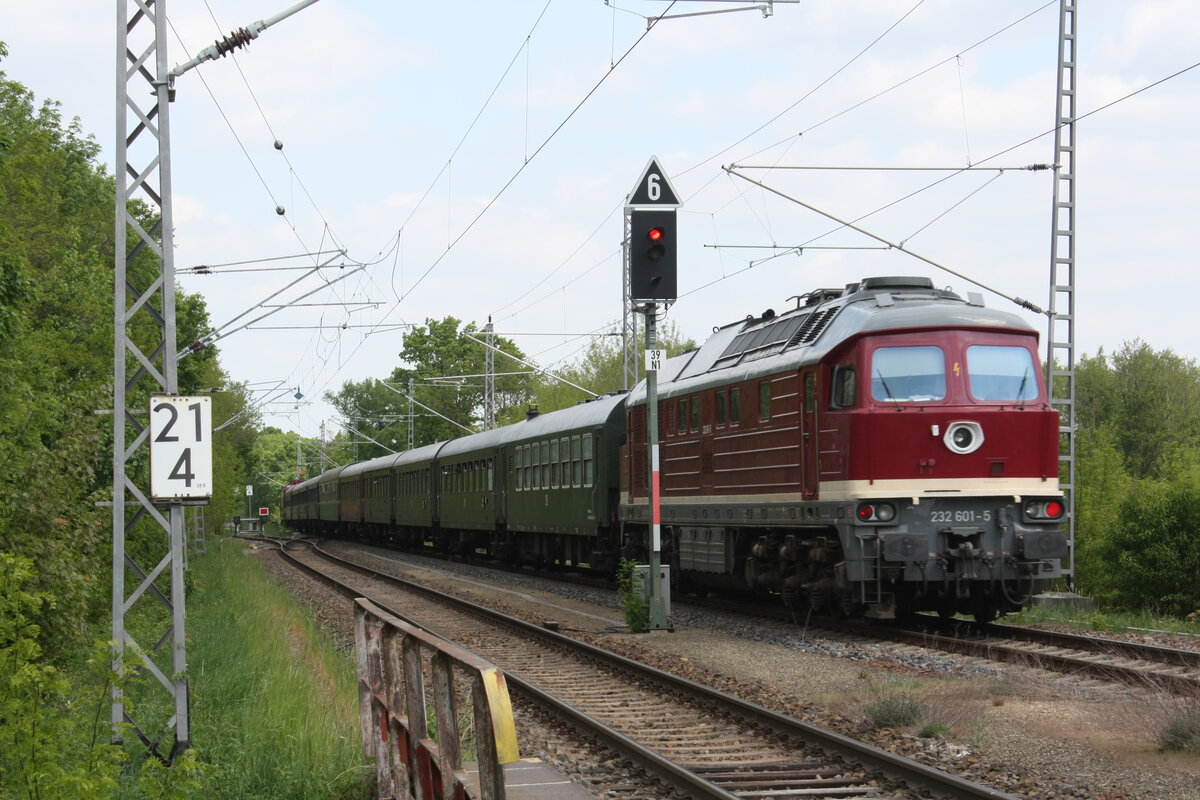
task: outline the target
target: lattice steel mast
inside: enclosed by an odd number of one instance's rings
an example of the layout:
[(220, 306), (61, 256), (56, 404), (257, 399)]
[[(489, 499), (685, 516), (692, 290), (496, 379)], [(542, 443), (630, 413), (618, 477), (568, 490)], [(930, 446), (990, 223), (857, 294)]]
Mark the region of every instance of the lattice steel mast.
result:
[[(148, 406), (150, 393), (178, 394), (169, 129), (169, 70), (166, 51), (167, 25), (164, 0), (118, 0), (116, 64), (115, 245), (114, 275), (113, 536), (112, 630), (114, 667), (121, 670), (127, 651), (133, 651), (144, 670), (170, 695), (173, 711), (166, 725), (175, 738), (169, 753), (157, 755), (169, 762), (190, 741), (188, 688), (184, 622), (184, 574), (183, 504), (176, 502), (161, 511), (151, 502), (147, 476), (133, 474), (132, 464), (143, 463), (150, 429), (136, 415)], [(150, 649), (133, 640), (125, 624), (127, 611), (148, 595), (163, 605), (171, 617), (165, 632)], [(166, 539), (167, 553), (148, 573), (126, 551), (126, 533), (140, 523), (161, 528)], [(113, 685), (111, 717), (114, 741), (121, 741), (119, 725), (125, 722), (157, 754), (157, 748), (141, 725), (126, 712), (121, 686)], [(157, 259), (159, 268), (144, 287), (135, 285), (131, 268), (136, 258), (147, 250)], [(146, 202), (151, 210), (149, 231), (128, 209), (135, 197)], [(153, 331), (148, 353), (134, 341), (135, 329), (145, 338), (147, 329)], [(170, 643), (170, 666), (159, 664), (154, 657)], [(154, 584), (161, 575), (170, 575), (169, 597)], [(138, 582), (131, 592), (126, 585), (127, 566)]]
[(1059, 54), (1055, 128), (1055, 172), (1053, 198), (1047, 370), (1052, 405), (1060, 412), (1060, 480), (1066, 499), (1069, 535), (1071, 543), (1070, 569), (1073, 576), (1075, 557), (1074, 537), (1076, 528), (1075, 498), (1076, 357), (1075, 348), (1075, 228), (1076, 222), (1075, 153), (1077, 25), (1076, 0), (1060, 0)]

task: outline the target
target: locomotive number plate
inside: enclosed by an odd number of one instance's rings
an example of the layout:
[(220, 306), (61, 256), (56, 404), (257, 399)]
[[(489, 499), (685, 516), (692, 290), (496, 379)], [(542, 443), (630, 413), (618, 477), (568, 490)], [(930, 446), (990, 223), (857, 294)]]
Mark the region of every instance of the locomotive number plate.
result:
[(980, 511), (972, 510), (961, 510), (957, 511), (935, 511), (931, 512), (931, 522), (936, 523), (964, 523), (987, 522), (991, 520), (993, 513), (989, 510)]

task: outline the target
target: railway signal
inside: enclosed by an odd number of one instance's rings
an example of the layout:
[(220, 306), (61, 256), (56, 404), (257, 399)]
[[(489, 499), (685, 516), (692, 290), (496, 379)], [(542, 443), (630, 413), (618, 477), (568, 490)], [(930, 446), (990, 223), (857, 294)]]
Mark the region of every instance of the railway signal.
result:
[(631, 212), (630, 279), (630, 297), (636, 300), (650, 300), (667, 301), (677, 299), (677, 231), (675, 210), (650, 210), (634, 208)]

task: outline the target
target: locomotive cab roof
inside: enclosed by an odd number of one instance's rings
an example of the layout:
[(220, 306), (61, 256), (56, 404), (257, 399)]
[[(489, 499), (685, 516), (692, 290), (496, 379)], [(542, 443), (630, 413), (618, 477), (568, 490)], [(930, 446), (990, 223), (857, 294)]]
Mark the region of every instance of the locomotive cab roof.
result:
[[(754, 377), (816, 361), (853, 338), (874, 331), (909, 328), (984, 327), (1037, 334), (1028, 323), (1016, 314), (985, 308), (981, 294), (971, 292), (966, 299), (952, 291), (935, 287), (931, 278), (914, 276), (880, 276), (864, 278), (841, 289), (821, 288), (795, 297), (796, 307), (777, 314), (772, 310), (715, 328), (713, 334), (699, 349), (668, 359), (658, 374), (660, 395), (667, 396)], [(645, 381), (631, 391), (631, 404), (645, 403)]]

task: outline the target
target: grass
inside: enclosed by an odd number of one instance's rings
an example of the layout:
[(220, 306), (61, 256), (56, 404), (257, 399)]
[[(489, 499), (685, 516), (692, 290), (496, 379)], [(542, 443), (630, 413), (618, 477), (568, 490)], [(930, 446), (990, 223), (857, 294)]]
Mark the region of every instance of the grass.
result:
[(371, 796), (373, 769), (363, 759), (360, 742), (357, 689), (352, 654), (338, 653), (331, 639), (316, 627), (291, 596), (277, 587), (255, 561), (227, 542), (224, 547), (210, 547), (208, 555), (192, 560), (194, 587), (188, 609), (192, 742), (203, 765), (204, 798), (363, 798)]
[(1123, 633), (1131, 630), (1160, 631), (1181, 634), (1200, 635), (1200, 620), (1193, 618), (1166, 617), (1148, 612), (1127, 612), (1108, 610), (1084, 614), (1075, 610), (1044, 605), (1035, 605), (1018, 613), (1004, 617), (1000, 621), (1007, 624), (1018, 624), (1051, 623), (1065, 625), (1084, 631)]

